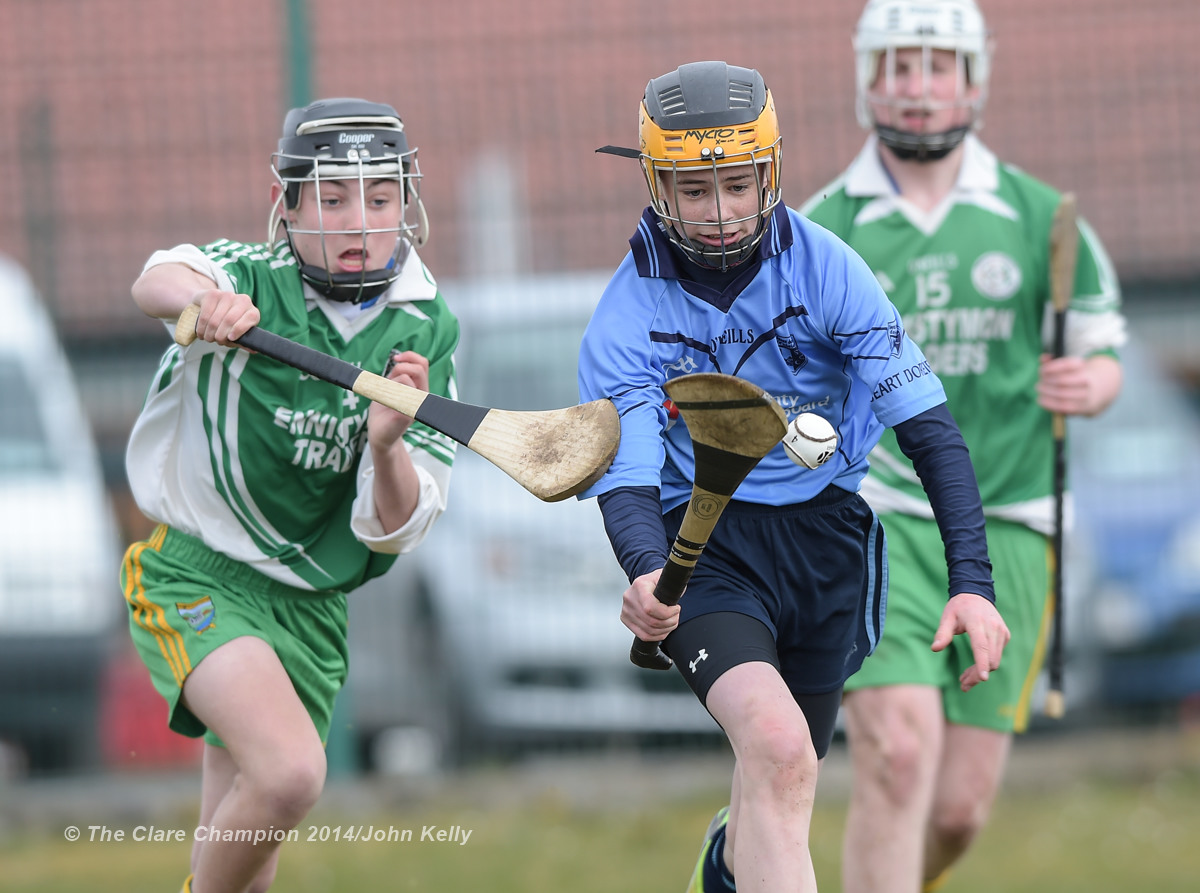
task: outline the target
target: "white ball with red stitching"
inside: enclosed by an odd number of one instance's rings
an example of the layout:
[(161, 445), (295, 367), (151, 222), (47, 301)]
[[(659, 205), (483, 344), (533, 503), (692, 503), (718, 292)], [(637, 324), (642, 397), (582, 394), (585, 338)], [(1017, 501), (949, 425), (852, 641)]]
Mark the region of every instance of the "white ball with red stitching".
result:
[(838, 440), (836, 432), (832, 425), (823, 417), (814, 413), (802, 413), (792, 420), (782, 441), (787, 454), (794, 463), (811, 470), (818, 468), (828, 460), (836, 451)]

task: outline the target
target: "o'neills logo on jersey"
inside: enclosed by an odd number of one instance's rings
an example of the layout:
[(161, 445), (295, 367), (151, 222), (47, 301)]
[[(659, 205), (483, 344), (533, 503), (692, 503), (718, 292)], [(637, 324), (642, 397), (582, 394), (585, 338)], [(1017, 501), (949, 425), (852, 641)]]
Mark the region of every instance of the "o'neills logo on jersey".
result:
[(359, 145), (372, 142), (376, 136), (374, 133), (343, 133), (339, 133), (338, 144), (346, 144)]
[(1020, 267), (1012, 257), (1002, 252), (989, 252), (980, 256), (973, 265), (971, 271), (972, 283), (980, 294), (993, 300), (1006, 300), (1015, 295), (1022, 283), (1022, 273)]

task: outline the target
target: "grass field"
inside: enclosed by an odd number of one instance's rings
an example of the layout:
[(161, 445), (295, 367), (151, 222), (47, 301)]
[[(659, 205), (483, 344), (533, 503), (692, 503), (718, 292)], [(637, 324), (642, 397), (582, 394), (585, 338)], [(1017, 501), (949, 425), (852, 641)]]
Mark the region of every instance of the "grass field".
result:
[[(591, 792), (564, 793), (547, 786), (532, 795), (499, 797), (483, 793), (488, 785), (456, 785), (443, 793), (383, 807), (335, 799), (320, 806), (300, 828), (302, 837), (341, 836), (370, 827), (381, 833), (410, 831), (409, 841), (302, 840), (286, 843), (275, 890), (307, 893), (358, 893), (362, 891), (494, 891), (498, 893), (612, 893), (616, 891), (683, 891), (702, 833), (723, 795), (714, 776), (712, 784), (623, 806), (621, 789), (593, 778)], [(1191, 763), (1114, 776), (1070, 777), (1047, 765), (1053, 783), (1016, 784), (1004, 794), (988, 830), (945, 892), (997, 893), (1001, 891), (1194, 893), (1200, 886), (1200, 774)], [(125, 841), (88, 842), (86, 824), (81, 842), (67, 842), (60, 829), (45, 827), (33, 832), (10, 828), (0, 844), (0, 887), (8, 893), (127, 893), (133, 891), (176, 893), (191, 844)], [(815, 818), (812, 846), (821, 889), (835, 892), (840, 886), (839, 856), (845, 797), (822, 789)], [(157, 829), (191, 829), (190, 811), (155, 819)], [(420, 839), (430, 825), (468, 839), (464, 843)], [(129, 837), (139, 822), (128, 816), (111, 824)]]

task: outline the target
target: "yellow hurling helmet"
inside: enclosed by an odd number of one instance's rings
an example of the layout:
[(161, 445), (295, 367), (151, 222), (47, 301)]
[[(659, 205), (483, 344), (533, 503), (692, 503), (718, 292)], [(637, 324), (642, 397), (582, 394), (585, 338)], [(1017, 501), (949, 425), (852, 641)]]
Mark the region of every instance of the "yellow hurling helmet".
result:
[[(781, 200), (780, 182), (781, 140), (773, 99), (758, 71), (710, 61), (686, 64), (649, 82), (640, 109), (640, 158), (651, 198), (651, 206), (662, 222), (667, 235), (690, 259), (703, 267), (724, 270), (751, 257), (764, 236), (771, 213)], [(711, 169), (714, 177), (731, 166), (750, 166), (755, 176), (759, 206), (753, 215), (724, 219), (717, 190), (716, 222), (720, 228), (758, 218), (753, 234), (737, 242), (716, 247), (702, 244), (688, 238), (683, 225), (710, 225), (714, 222), (682, 219), (674, 186), (677, 172), (682, 170)]]

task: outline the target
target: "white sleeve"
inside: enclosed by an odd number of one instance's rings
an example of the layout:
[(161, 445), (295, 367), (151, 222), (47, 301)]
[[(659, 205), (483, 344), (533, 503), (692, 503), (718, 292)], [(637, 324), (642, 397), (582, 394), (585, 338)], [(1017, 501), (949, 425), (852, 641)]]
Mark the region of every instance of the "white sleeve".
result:
[(181, 264), (213, 280), (219, 289), (237, 292), (236, 284), (223, 267), (215, 262), (194, 245), (184, 244), (170, 249), (155, 251), (144, 265), (143, 272), (155, 266), (171, 263)]
[(374, 498), (374, 466), (369, 446), (364, 452), (359, 471), (358, 491), (351, 513), (351, 528), (357, 538), (375, 552), (391, 554), (403, 554), (412, 550), (423, 540), (434, 523), (446, 508), (451, 468), (419, 449), (409, 449), (419, 481), (418, 503), (408, 521), (393, 533), (387, 534), (378, 518)]
[[(1086, 357), (1101, 351), (1120, 348), (1127, 341), (1126, 319), (1119, 311), (1083, 312), (1068, 308), (1065, 318), (1066, 355)], [(1042, 329), (1043, 346), (1048, 350), (1052, 348), (1055, 310), (1052, 305), (1047, 303)]]

